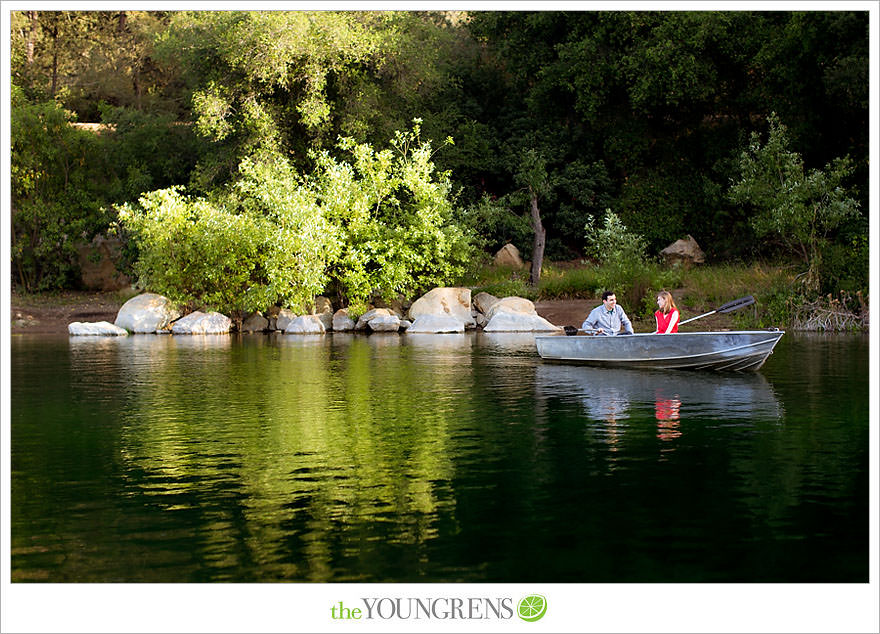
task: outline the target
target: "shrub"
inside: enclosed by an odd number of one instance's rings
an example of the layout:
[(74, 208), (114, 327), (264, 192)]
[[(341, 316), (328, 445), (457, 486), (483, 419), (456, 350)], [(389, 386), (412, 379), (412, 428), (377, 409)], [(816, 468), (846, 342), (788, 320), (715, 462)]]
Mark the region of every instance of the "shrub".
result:
[(212, 199), (186, 197), (176, 188), (154, 191), (140, 198), (138, 205), (125, 205), (119, 209), (119, 219), (138, 245), (139, 258), (135, 266), (141, 285), (191, 307), (203, 306), (225, 312), (239, 313), (265, 309), (275, 303), (303, 309), (323, 290), (327, 280), (324, 269), (326, 260), (325, 252), (332, 249), (332, 235), (313, 200), (288, 184), (287, 197), (275, 189), (274, 200), (284, 202), (269, 215), (260, 207), (267, 202), (242, 196), (259, 188), (256, 182), (266, 177), (257, 167), (244, 165), (244, 179), (234, 189)]

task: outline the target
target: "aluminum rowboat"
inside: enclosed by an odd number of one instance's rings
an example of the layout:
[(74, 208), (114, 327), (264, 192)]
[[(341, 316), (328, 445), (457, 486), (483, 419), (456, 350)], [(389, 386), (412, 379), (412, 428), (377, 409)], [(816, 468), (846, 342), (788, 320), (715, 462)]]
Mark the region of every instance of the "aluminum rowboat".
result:
[(744, 331), (702, 332), (667, 334), (643, 334), (612, 336), (561, 335), (535, 336), (535, 343), (539, 354), (543, 360), (551, 362), (576, 363), (614, 367), (665, 369), (708, 369), (722, 371), (757, 371), (764, 363), (785, 331), (773, 329), (764, 331)]

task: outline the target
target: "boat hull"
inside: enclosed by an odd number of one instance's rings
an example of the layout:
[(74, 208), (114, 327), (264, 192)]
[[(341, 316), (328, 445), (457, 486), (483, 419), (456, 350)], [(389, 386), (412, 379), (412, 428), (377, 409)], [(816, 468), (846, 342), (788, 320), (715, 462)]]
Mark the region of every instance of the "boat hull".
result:
[(536, 348), (542, 359), (549, 362), (574, 363), (613, 367), (664, 369), (691, 369), (725, 371), (757, 371), (765, 362), (784, 333), (778, 330), (762, 331), (739, 331), (680, 333), (670, 335), (650, 334), (638, 334), (626, 336), (572, 336), (556, 335), (535, 337)]

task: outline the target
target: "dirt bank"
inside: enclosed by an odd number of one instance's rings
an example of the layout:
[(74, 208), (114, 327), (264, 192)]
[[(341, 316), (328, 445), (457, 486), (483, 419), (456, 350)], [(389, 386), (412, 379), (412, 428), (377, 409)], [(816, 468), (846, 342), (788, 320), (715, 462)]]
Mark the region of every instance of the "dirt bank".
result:
[(115, 321), (119, 309), (126, 300), (116, 292), (81, 292), (68, 291), (50, 295), (20, 295), (14, 292), (10, 296), (10, 320), (12, 333), (46, 334), (59, 333), (67, 334), (67, 324), (77, 321), (84, 322)]

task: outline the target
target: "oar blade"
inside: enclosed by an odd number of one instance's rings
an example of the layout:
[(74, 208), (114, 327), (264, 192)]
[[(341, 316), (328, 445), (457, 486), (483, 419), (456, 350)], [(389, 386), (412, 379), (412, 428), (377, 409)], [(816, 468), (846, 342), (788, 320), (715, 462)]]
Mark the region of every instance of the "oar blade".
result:
[(725, 304), (718, 308), (715, 312), (720, 313), (728, 313), (745, 307), (754, 304), (755, 300), (753, 296), (749, 295), (744, 297), (734, 300)]

